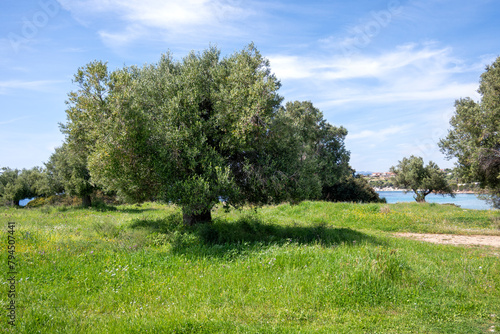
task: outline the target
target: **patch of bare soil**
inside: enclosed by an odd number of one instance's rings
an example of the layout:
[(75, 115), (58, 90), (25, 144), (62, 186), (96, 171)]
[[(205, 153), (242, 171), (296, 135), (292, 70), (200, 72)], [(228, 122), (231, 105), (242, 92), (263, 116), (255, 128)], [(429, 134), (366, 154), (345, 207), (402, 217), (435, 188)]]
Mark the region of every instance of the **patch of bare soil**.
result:
[(430, 234), (408, 233), (395, 233), (395, 235), (399, 237), (403, 237), (435, 243), (440, 244), (463, 245), (471, 245), (488, 246), (500, 248), (500, 236), (471, 235), (461, 235), (439, 234)]

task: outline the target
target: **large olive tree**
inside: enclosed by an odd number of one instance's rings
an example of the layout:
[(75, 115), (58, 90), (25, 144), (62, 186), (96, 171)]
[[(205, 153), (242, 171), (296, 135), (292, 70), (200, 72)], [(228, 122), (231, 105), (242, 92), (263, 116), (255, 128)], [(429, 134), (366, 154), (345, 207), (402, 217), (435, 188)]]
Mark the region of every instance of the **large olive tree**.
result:
[[(88, 154), (88, 167), (93, 182), (132, 201), (160, 199), (182, 206), (185, 223), (190, 224), (211, 220), (211, 209), (222, 200), (225, 205), (238, 206), (246, 202), (259, 204), (310, 198), (320, 194), (322, 177), (316, 166), (318, 156), (324, 155), (340, 161), (327, 151), (339, 146), (343, 148), (343, 130), (330, 127), (314, 109), (297, 113), (311, 118), (310, 122), (320, 126), (309, 135), (306, 128), (298, 135), (299, 125), (289, 126), (293, 105), (285, 109), (281, 107), (282, 99), (277, 92), (281, 84), (272, 73), (268, 61), (250, 44), (247, 48), (228, 57), (222, 58), (218, 49), (210, 48), (201, 53), (191, 53), (180, 61), (176, 61), (167, 53), (158, 63), (141, 67), (130, 67), (109, 71), (106, 64), (98, 61), (81, 68), (74, 78), (80, 89), (70, 94), (67, 112), (68, 122), (61, 127), (70, 146)], [(304, 135), (317, 137), (305, 140)]]

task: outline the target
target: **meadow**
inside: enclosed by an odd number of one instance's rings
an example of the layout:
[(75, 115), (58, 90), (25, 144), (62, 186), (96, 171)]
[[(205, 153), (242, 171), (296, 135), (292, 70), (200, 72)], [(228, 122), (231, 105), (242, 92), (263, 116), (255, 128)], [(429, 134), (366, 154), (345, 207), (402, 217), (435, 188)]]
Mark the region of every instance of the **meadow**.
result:
[[(465, 210), (455, 206), (410, 203), (388, 204), (367, 204), (305, 202), (295, 205), (288, 204), (228, 211), (218, 208), (213, 212), (214, 223), (192, 227), (183, 226), (179, 207), (155, 203), (113, 206), (102, 205), (85, 209), (77, 207), (0, 208), (2, 278), (0, 329), (2, 333), (484, 333), (500, 330), (500, 249), (490, 247), (441, 245), (395, 237), (393, 232), (407, 232), (500, 235), (500, 213), (496, 211)], [(8, 222), (15, 222), (16, 292), (16, 329), (8, 324), (7, 240)]]

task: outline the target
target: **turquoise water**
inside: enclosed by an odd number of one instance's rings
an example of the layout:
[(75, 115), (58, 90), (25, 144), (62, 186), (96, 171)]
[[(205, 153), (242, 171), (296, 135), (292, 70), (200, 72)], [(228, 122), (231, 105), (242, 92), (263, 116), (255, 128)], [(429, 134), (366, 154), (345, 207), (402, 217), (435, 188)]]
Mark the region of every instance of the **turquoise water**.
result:
[(26, 204), (30, 201), (34, 199), (35, 198), (30, 198), (26, 199), (20, 200), (19, 205), (22, 206), (26, 206)]
[[(466, 209), (470, 209), (485, 210), (492, 209), (492, 206), (485, 201), (480, 199), (474, 194), (456, 194), (455, 199), (448, 195), (445, 196), (433, 194), (426, 195), (426, 201), (430, 203), (452, 203)], [(401, 191), (378, 191), (377, 193), (382, 197), (386, 198), (387, 203), (408, 202), (414, 202), (415, 200), (413, 197), (413, 192), (405, 193)]]

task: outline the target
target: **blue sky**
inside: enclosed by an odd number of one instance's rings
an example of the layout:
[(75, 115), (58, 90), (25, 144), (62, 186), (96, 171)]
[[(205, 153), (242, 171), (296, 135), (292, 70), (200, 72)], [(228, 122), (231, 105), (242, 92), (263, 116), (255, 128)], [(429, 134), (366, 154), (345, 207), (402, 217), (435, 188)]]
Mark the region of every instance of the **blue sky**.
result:
[(64, 140), (57, 123), (65, 122), (66, 95), (77, 87), (71, 81), (78, 68), (95, 59), (107, 61), (111, 68), (158, 62), (161, 54), (170, 50), (178, 60), (192, 50), (203, 50), (211, 44), (219, 47), (223, 54), (232, 54), (253, 41), (263, 55), (271, 61), (271, 67), (282, 83), (281, 94), (286, 101), (309, 100), (322, 110), (327, 120), (334, 125), (343, 125), (349, 132), (345, 144), (351, 152), (351, 165), (358, 171), (386, 171), (404, 157), (412, 154), (437, 162), (442, 168), (454, 166), (439, 151), (436, 142), (446, 135), (449, 120), (454, 110), (454, 101), (461, 97), (479, 98), (477, 91), (480, 73), (500, 55), (500, 2), (491, 0), (444, 0), (280, 1), (196, 0), (3, 0), (0, 4), (0, 165), (15, 168), (29, 168), (42, 165)]

